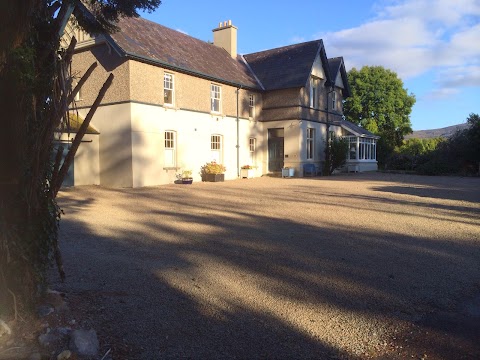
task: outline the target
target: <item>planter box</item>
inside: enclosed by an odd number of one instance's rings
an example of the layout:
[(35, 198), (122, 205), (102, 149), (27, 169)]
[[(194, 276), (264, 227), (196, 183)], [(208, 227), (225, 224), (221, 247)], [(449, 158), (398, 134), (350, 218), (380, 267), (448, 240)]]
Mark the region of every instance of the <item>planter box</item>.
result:
[(295, 168), (282, 168), (282, 177), (292, 177), (294, 176)]
[(224, 174), (204, 174), (203, 181), (210, 182), (223, 182), (224, 180)]
[(255, 169), (241, 169), (240, 172), (240, 177), (243, 178), (253, 178), (255, 173)]
[(193, 183), (193, 179), (191, 178), (184, 178), (181, 180), (182, 184), (191, 184)]

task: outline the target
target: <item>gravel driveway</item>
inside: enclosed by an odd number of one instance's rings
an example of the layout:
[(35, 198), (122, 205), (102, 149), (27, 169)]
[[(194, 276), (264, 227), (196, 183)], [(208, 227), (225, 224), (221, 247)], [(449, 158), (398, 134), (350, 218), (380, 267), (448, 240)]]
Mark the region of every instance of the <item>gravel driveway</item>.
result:
[(83, 317), (83, 325), (95, 328), (105, 349), (111, 348), (114, 359), (154, 359), (187, 358), (205, 359), (306, 358), (418, 358), (439, 359), (479, 357), (480, 285), (480, 178), (428, 177), (374, 173), (341, 175), (328, 178), (287, 179), (266, 177), (213, 183), (195, 183), (191, 185), (173, 185), (136, 189), (110, 189), (98, 187), (79, 187), (60, 191), (59, 202), (64, 211), (60, 233), (67, 280), (53, 285), (64, 292)]

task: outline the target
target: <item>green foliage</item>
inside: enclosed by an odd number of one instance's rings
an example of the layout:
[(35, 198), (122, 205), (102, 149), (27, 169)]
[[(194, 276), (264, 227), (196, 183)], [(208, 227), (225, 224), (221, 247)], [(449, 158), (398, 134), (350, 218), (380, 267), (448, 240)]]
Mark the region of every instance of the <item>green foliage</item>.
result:
[(359, 72), (355, 67), (348, 72), (348, 78), (352, 93), (351, 97), (347, 98), (344, 104), (344, 114), (348, 120), (381, 137), (378, 143), (378, 159), (382, 164), (396, 147), (401, 145), (404, 135), (412, 132), (410, 120), (410, 114), (416, 100), (414, 94), (408, 94), (407, 90), (403, 88), (403, 83), (396, 73), (380, 66), (364, 66)]
[(385, 168), (391, 170), (415, 170), (420, 165), (428, 161), (431, 157), (432, 152), (436, 150), (439, 144), (446, 140), (443, 138), (421, 139), (413, 138), (412, 139), (404, 140), (402, 146), (397, 146), (392, 154), (388, 158), (385, 164)]
[(479, 170), (480, 156), (480, 116), (472, 113), (466, 120), (470, 126), (466, 129), (458, 131), (448, 139), (439, 138), (433, 139), (408, 139), (401, 147), (397, 147), (395, 153), (388, 159), (387, 168), (391, 170), (414, 170), (420, 174), (431, 175), (456, 174), (468, 175), (477, 174)]
[[(62, 101), (62, 96), (65, 92), (58, 75), (64, 73), (59, 65), (64, 59), (58, 51), (63, 20), (67, 19), (69, 5), (77, 5), (75, 12), (79, 25), (87, 30), (110, 31), (114, 29), (112, 22), (122, 16), (137, 16), (137, 9), (151, 11), (160, 4), (160, 0), (49, 0), (45, 1), (14, 1), (2, 2), (2, 9), (9, 9), (3, 12), (11, 15), (8, 21), (9, 26), (7, 35), (0, 45), (0, 104), (4, 113), (3, 135), (5, 139), (15, 139), (15, 145), (6, 144), (8, 150), (2, 159), (2, 170), (6, 175), (7, 183), (0, 182), (2, 201), (0, 205), (0, 306), (4, 312), (7, 290), (16, 292), (18, 301), (33, 302), (41, 287), (46, 285), (47, 269), (55, 258), (62, 277), (61, 259), (57, 244), (60, 212), (50, 187), (52, 183), (52, 165), (50, 159), (58, 115), (65, 112), (65, 105)], [(93, 16), (81, 10), (83, 2), (92, 10)]]
[[(339, 137), (332, 135), (330, 140), (328, 144), (329, 148), (329, 159), (326, 159), (325, 165), (326, 167), (326, 175), (332, 174), (334, 170), (338, 169), (345, 165), (347, 159), (348, 153), (348, 148), (349, 144), (348, 139)], [(326, 155), (327, 157), (327, 150)]]

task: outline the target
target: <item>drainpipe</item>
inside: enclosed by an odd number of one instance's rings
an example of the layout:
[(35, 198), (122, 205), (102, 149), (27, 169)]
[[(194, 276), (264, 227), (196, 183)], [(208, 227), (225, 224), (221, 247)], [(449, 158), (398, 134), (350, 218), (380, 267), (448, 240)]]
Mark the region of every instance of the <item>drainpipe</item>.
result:
[(239, 135), (239, 92), (241, 88), (242, 87), (238, 88), (237, 87), (236, 94), (236, 129), (237, 141), (236, 145), (237, 155), (237, 178), (241, 177), (240, 176), (240, 154)]
[(329, 113), (329, 104), (330, 100), (329, 95), (333, 92), (335, 91), (334, 86), (331, 86), (330, 91), (327, 92), (326, 98), (327, 102), (326, 107), (326, 142), (325, 161), (326, 175), (331, 175), (330, 172), (330, 138), (329, 134), (330, 130)]

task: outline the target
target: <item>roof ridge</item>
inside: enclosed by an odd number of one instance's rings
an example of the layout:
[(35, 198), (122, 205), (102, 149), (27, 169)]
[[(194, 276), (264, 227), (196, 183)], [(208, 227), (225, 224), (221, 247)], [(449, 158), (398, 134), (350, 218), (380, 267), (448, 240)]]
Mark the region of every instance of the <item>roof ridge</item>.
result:
[(304, 42), (281, 46), (274, 48), (264, 50), (250, 53), (246, 54), (244, 54), (244, 56), (255, 55), (260, 53), (272, 51), (289, 47), (298, 46), (316, 42), (322, 42), (322, 39), (316, 39), (318, 40), (313, 40)]

